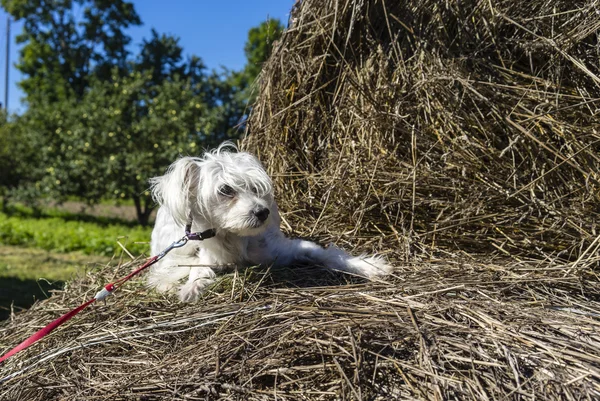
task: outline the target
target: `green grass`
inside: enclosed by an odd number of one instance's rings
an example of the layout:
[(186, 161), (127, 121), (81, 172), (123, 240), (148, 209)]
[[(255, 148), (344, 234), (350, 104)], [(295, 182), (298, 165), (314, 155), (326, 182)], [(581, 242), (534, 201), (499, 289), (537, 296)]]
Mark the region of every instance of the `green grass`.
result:
[(103, 256), (94, 256), (86, 255), (80, 252), (64, 253), (51, 252), (39, 249), (10, 246), (0, 246), (0, 321), (9, 317), (12, 308), (15, 312), (30, 307), (36, 300), (48, 298), (52, 289), (61, 288), (65, 281), (77, 274), (82, 274), (87, 266), (97, 263), (105, 263), (110, 259)]
[(9, 208), (6, 213), (0, 213), (0, 320), (8, 318), (12, 310), (17, 311), (28, 308), (37, 300), (47, 298), (50, 290), (59, 288), (74, 275), (85, 271), (86, 266), (92, 263), (106, 263), (111, 256), (123, 252), (117, 241), (121, 242), (129, 252), (136, 256), (143, 253), (148, 254), (151, 228), (139, 226), (132, 222), (112, 217), (100, 217), (54, 209), (36, 210), (17, 205)]
[(38, 248), (56, 252), (68, 252), (79, 251), (89, 255), (99, 255), (110, 256), (122, 251), (117, 241), (121, 242), (129, 251), (135, 255), (148, 252), (151, 229), (147, 227), (142, 227), (115, 218), (97, 217), (50, 210), (37, 213), (25, 208), (15, 208), (8, 213), (0, 213), (0, 245), (13, 245)]

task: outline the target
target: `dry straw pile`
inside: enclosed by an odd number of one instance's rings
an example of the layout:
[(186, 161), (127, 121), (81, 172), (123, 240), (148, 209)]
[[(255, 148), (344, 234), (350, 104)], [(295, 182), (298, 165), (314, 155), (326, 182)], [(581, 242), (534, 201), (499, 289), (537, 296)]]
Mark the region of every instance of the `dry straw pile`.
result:
[[(289, 26), (263, 71), (259, 96), (249, 121), (250, 133), (243, 146), (259, 155), (274, 177), (285, 226), (296, 235), (309, 236), (359, 251), (380, 251), (398, 266), (394, 276), (374, 283), (326, 272), (312, 266), (289, 269), (256, 268), (225, 274), (197, 305), (183, 305), (134, 284), (0, 367), (0, 399), (47, 400), (129, 399), (342, 400), (443, 399), (505, 400), (598, 399), (600, 395), (600, 283), (598, 279), (599, 123), (600, 5), (598, 1), (499, 0), (304, 0), (296, 4)], [(0, 328), (0, 348), (9, 348), (58, 315), (88, 299), (104, 283), (140, 264), (135, 261), (91, 269), (61, 292)]]
[(374, 243), (384, 251), (397, 250), (400, 255), (444, 247), (480, 252), (495, 250), (512, 255), (550, 253), (573, 259), (595, 239), (599, 203), (600, 126), (597, 114), (600, 109), (599, 45), (600, 5), (599, 1), (533, 1), (460, 0), (357, 1), (304, 1), (292, 16), (293, 22), (264, 70), (264, 84), (250, 121), (249, 149), (256, 151), (277, 178), (284, 210), (301, 209), (293, 223), (310, 226), (313, 233), (330, 232), (381, 240)]

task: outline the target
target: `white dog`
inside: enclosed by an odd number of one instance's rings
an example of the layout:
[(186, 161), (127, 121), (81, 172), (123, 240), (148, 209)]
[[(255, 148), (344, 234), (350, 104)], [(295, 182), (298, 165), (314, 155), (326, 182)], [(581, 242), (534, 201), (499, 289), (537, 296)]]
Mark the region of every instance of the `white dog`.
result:
[(151, 238), (151, 251), (154, 256), (183, 236), (186, 225), (191, 224), (191, 232), (200, 232), (213, 228), (216, 233), (215, 237), (202, 241), (189, 241), (185, 246), (173, 250), (163, 259), (151, 268), (148, 283), (160, 291), (168, 291), (177, 288), (180, 280), (189, 275), (188, 281), (178, 289), (181, 301), (194, 301), (215, 278), (215, 270), (227, 264), (246, 265), (268, 264), (285, 265), (313, 263), (332, 269), (351, 273), (368, 278), (384, 275), (392, 270), (382, 257), (353, 257), (333, 245), (325, 249), (312, 242), (286, 238), (280, 230), (280, 218), (270, 178), (256, 157), (248, 153), (238, 151), (232, 143), (225, 143), (215, 150), (204, 154), (202, 158), (182, 157), (172, 164), (165, 175), (151, 179), (153, 198), (160, 204)]

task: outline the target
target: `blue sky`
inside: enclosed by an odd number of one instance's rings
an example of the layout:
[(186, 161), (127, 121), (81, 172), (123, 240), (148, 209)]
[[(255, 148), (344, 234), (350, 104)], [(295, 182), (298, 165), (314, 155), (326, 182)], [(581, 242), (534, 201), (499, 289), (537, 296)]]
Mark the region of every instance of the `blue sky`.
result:
[[(247, 36), (248, 30), (268, 18), (280, 19), (286, 27), (289, 13), (295, 0), (223, 0), (219, 1), (203, 0), (132, 0), (143, 23), (142, 26), (132, 28), (127, 32), (132, 38), (132, 52), (137, 53), (143, 38), (149, 38), (151, 29), (155, 29), (160, 33), (167, 33), (178, 37), (186, 55), (194, 54), (202, 58), (209, 69), (218, 69), (221, 65), (231, 69), (240, 69), (246, 64), (243, 49)], [(22, 24), (14, 21), (11, 25), (11, 65), (9, 71), (9, 112), (21, 112), (25, 110), (19, 99), (24, 96), (16, 84), (22, 77), (13, 65), (18, 59), (18, 48), (15, 42), (15, 36), (22, 31)], [(0, 102), (4, 101), (5, 83), (6, 14), (2, 9), (0, 13)]]

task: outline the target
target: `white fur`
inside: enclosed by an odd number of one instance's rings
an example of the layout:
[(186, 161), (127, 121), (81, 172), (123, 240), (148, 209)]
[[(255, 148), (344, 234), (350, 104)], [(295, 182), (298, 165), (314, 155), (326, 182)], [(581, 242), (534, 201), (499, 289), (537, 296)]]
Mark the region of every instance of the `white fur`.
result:
[[(190, 241), (183, 247), (172, 250), (167, 256), (152, 267), (147, 282), (160, 291), (168, 291), (178, 288), (181, 301), (195, 301), (204, 289), (214, 281), (216, 270), (227, 264), (246, 265), (264, 264), (291, 265), (298, 263), (312, 263), (370, 278), (387, 274), (393, 269), (382, 257), (368, 256), (352, 257), (334, 245), (324, 248), (310, 241), (286, 238), (280, 230), (280, 216), (273, 195), (271, 180), (259, 161), (250, 153), (238, 152), (232, 143), (225, 143), (215, 150), (204, 154), (201, 158), (183, 157), (171, 165), (166, 174), (151, 180), (153, 197), (160, 204), (151, 238), (151, 253), (156, 255), (184, 234), (185, 225), (192, 219), (192, 233), (214, 228), (218, 234), (213, 238), (202, 241)], [(270, 213), (263, 222), (256, 213), (266, 208)], [(222, 193), (226, 184), (236, 193), (232, 197)], [(179, 287), (179, 282), (186, 277), (188, 282)]]

